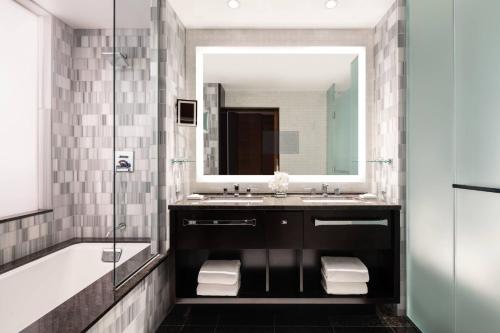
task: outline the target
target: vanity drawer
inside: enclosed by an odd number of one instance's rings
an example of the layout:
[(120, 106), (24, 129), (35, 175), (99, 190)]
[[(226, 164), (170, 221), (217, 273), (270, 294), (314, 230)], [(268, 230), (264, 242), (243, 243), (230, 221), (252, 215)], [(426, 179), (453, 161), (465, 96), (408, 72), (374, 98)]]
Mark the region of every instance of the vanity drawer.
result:
[(390, 249), (393, 231), (390, 215), (388, 212), (380, 211), (355, 212), (343, 211), (334, 211), (330, 212), (306, 212), (304, 219), (304, 248), (311, 249), (327, 249), (343, 251), (354, 250), (381, 249)]
[(265, 215), (265, 225), (266, 247), (270, 249), (298, 249), (302, 248), (302, 226), (303, 212), (267, 212)]
[(235, 212), (227, 211), (201, 211), (196, 212), (182, 212), (177, 215), (175, 226), (175, 237), (174, 244), (177, 249), (259, 249), (265, 247), (265, 243), (264, 222), (260, 213), (248, 211), (239, 211)]

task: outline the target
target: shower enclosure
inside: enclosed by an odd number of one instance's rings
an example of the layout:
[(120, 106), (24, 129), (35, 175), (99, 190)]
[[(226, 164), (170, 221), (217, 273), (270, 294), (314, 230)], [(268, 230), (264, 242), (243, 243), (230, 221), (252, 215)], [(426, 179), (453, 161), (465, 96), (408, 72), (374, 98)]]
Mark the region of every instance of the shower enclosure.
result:
[[(160, 162), (159, 158), (158, 83), (158, 20), (157, 0), (124, 1), (114, 0), (114, 21), (111, 41), (112, 45), (100, 55), (106, 59), (106, 66), (113, 68), (113, 154), (114, 158), (113, 183), (113, 196), (114, 208), (113, 215), (114, 281), (116, 287), (157, 254), (159, 250), (158, 238)], [(128, 241), (151, 244), (126, 262), (119, 260), (121, 249)]]

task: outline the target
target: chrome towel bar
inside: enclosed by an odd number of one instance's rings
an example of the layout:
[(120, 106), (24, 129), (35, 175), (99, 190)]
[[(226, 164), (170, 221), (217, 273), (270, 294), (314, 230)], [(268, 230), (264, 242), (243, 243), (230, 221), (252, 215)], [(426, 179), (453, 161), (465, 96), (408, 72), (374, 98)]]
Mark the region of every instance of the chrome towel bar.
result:
[(369, 226), (371, 225), (375, 225), (388, 226), (388, 221), (386, 220), (363, 220), (355, 221), (357, 220), (352, 221), (330, 220), (323, 220), (315, 219), (314, 224), (315, 227), (326, 226), (342, 226), (363, 225)]

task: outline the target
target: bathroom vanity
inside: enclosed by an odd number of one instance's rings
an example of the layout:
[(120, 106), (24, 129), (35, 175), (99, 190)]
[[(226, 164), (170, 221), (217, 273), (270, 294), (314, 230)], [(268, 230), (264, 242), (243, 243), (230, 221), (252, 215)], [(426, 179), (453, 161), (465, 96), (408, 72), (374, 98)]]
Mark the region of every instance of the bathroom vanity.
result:
[[(171, 249), (175, 258), (175, 292), (178, 303), (285, 303), (350, 304), (399, 303), (400, 289), (400, 206), (377, 201), (360, 200), (353, 197), (313, 197), (289, 196), (285, 198), (261, 197), (237, 197), (213, 197), (198, 201), (183, 200), (169, 206), (170, 218)], [(337, 296), (327, 295), (321, 286), (321, 256), (352, 256), (360, 258), (368, 268), (370, 276), (367, 295), (357, 296)], [(241, 287), (237, 297), (197, 297), (196, 292), (198, 270), (206, 259), (239, 259), (241, 263)]]

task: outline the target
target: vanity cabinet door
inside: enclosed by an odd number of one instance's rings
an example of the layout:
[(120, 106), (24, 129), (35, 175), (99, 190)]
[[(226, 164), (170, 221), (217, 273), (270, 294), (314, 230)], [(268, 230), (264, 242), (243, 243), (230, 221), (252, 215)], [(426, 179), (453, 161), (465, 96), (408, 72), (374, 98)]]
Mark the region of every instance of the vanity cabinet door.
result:
[(266, 247), (270, 249), (298, 249), (302, 248), (302, 228), (303, 212), (266, 212), (264, 217), (265, 221)]
[(394, 239), (395, 228), (389, 211), (336, 211), (314, 212), (305, 212), (304, 219), (304, 248), (309, 249), (326, 249), (343, 251), (375, 249), (391, 249), (392, 244), (391, 240)]
[(261, 213), (248, 211), (196, 211), (192, 212), (178, 212), (175, 222), (175, 232), (174, 246), (178, 249), (259, 249), (265, 247), (265, 242), (264, 223)]

